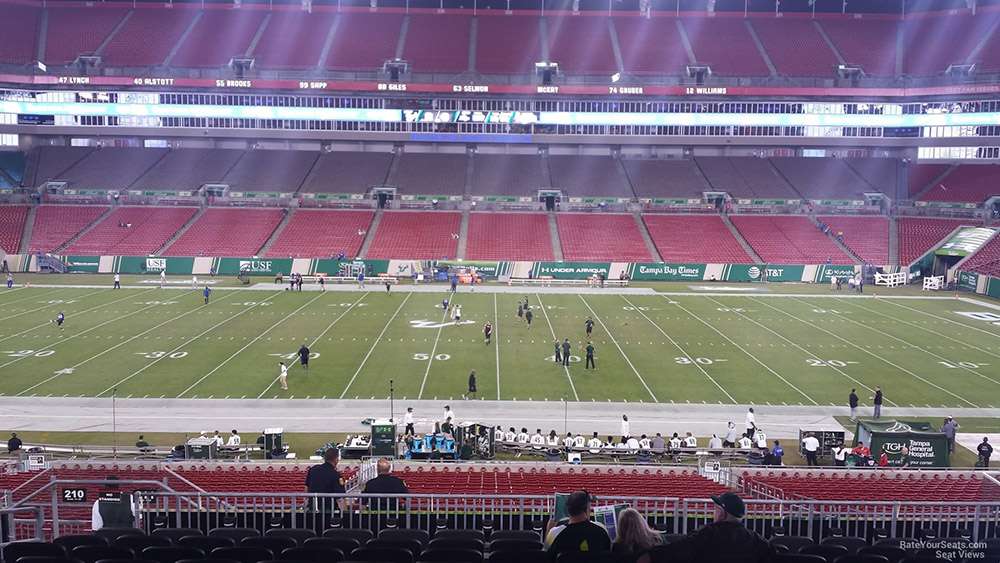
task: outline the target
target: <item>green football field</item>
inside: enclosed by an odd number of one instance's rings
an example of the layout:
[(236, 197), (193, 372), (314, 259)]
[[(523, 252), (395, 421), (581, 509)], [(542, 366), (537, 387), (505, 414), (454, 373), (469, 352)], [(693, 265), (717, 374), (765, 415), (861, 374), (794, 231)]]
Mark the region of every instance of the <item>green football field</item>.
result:
[[(992, 407), (1000, 403), (1000, 311), (994, 302), (958, 300), (952, 297), (858, 299), (828, 296), (824, 287), (811, 290), (825, 295), (614, 295), (460, 292), (451, 300), (463, 307), (462, 325), (446, 320), (440, 301), (448, 294), (443, 286), (433, 293), (386, 292), (379, 286), (368, 292), (241, 291), (217, 288), (207, 306), (198, 291), (176, 289), (36, 288), (0, 291), (0, 395), (37, 396), (236, 398), (386, 398), (392, 378), (397, 398), (459, 398), (465, 391), (469, 371), (477, 371), (479, 399), (768, 404), (843, 405), (850, 388), (856, 387), (864, 405), (876, 385), (884, 388), (887, 406)], [(583, 369), (584, 320), (593, 317), (597, 370)], [(570, 338), (573, 358), (568, 368), (552, 362), (553, 341)], [(314, 354), (307, 373), (296, 364), (294, 352), (305, 342)], [(530, 328), (517, 315), (517, 302), (526, 296), (536, 316)], [(287, 393), (277, 386), (278, 361), (293, 364)], [(495, 326), (493, 344), (485, 345), (481, 328), (487, 320)], [(67, 315), (63, 331), (51, 321), (60, 310)], [(773, 284), (766, 291), (780, 293), (783, 286)]]

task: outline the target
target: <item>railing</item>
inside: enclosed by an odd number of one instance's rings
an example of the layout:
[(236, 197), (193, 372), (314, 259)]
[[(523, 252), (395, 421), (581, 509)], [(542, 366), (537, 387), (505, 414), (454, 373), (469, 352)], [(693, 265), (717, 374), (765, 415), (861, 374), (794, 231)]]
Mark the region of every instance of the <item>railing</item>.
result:
[(40, 541), (44, 539), (44, 525), (45, 519), (42, 509), (35, 507), (20, 507), (16, 508), (0, 508), (0, 518), (3, 522), (0, 526), (0, 547), (14, 541)]

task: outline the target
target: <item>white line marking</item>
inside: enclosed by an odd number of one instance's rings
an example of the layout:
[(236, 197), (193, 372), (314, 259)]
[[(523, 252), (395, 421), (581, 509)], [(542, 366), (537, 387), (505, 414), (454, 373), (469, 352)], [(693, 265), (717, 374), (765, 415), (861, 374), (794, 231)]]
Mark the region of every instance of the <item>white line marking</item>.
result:
[[(0, 301), (0, 307), (5, 307), (12, 304), (32, 299), (43, 298), (41, 297), (50, 296), (59, 292), (59, 290), (52, 290), (35, 295), (30, 295), (21, 298), (8, 301)], [(9, 294), (26, 288), (20, 287), (5, 292), (0, 295), (9, 295)], [(11, 318), (32, 312), (33, 311), (28, 311), (26, 312), (6, 318)], [(54, 307), (61, 304), (57, 303), (47, 304), (45, 305)], [(46, 307), (42, 307), (34, 310), (42, 309)]]
[(924, 311), (889, 301), (890, 304), (915, 312), (953, 324), (979, 332), (995, 337), (1000, 338), (1000, 334), (961, 322), (956, 321), (948, 318)]
[[(36, 326), (0, 339), (1, 342), (23, 335), (46, 326), (50, 326), (51, 322), (46, 322)], [(134, 296), (124, 298), (106, 303), (102, 303), (93, 307), (77, 312), (72, 313), (78, 315), (92, 311), (118, 302), (127, 299), (136, 297)], [(80, 300), (98, 294), (110, 292), (111, 290), (106, 289), (96, 292), (87, 294), (78, 298)], [(35, 312), (49, 308), (56, 308), (60, 306), (57, 304), (39, 308), (30, 312)], [(140, 295), (149, 291), (149, 290), (140, 293)]]
[[(432, 350), (429, 356), (424, 376), (422, 380), (417, 399), (421, 399), (422, 397), (429, 374), (429, 372), (435, 356), (441, 333), (447, 320), (448, 312), (448, 308), (445, 308), (442, 318), (441, 325), (438, 329), (435, 339), (432, 346)], [(455, 306), (456, 292), (452, 292), (450, 298), (449, 307)]]
[(793, 384), (784, 377), (754, 355), (726, 335), (715, 327), (677, 302), (676, 306), (693, 318), (712, 330), (720, 336), (745, 354), (762, 367), (815, 405), (820, 405), (817, 401)]
[(339, 398), (343, 399), (349, 389), (353, 384), (358, 375), (361, 371), (374, 350), (391, 324), (408, 300), (413, 294), (413, 292), (409, 292), (385, 325), (380, 333), (373, 343), (355, 372), (345, 387), (344, 391), (340, 394)]
[[(371, 293), (366, 291), (361, 297), (354, 302), (338, 316), (310, 343), (309, 348), (312, 349), (333, 327), (336, 323), (353, 309), (359, 303)], [(260, 393), (257, 398), (262, 398), (264, 394), (268, 392), (274, 384), (278, 381), (278, 377), (275, 377), (265, 390)], [(292, 363), (292, 368), (296, 365), (293, 361)]]
[[(210, 332), (232, 320), (249, 312), (277, 296), (281, 292), (276, 292), (265, 299), (230, 316), (209, 328), (194, 336), (188, 339), (159, 358), (158, 358), (117, 382), (100, 393), (95, 396), (99, 397), (112, 391), (121, 385), (142, 373), (149, 368), (157, 364), (182, 348), (194, 342)], [(162, 394), (160, 398), (164, 398)]]
[[(546, 308), (542, 302), (539, 294), (535, 293), (536, 300), (539, 302), (539, 307), (542, 311), (553, 338), (557, 342), (559, 342), (559, 338), (555, 335), (553, 327), (546, 312)], [(579, 398), (572, 377), (567, 366), (563, 364), (563, 368), (569, 382), (575, 400), (579, 402)]]
[[(636, 307), (626, 296), (622, 295), (623, 299), (660, 332), (665, 337), (669, 340), (680, 353), (689, 358), (692, 357), (677, 342), (656, 323), (645, 314), (645, 312)], [(707, 372), (701, 364), (693, 361), (693, 365), (727, 397), (733, 404), (737, 403), (734, 397), (709, 374)]]
[(501, 399), (500, 372), (500, 350), (499, 323), (497, 300), (497, 294), (493, 293), (494, 309), (494, 324), (492, 338), (495, 340), (496, 370), (497, 401)]
[(784, 310), (772, 306), (761, 301), (754, 301), (765, 306), (781, 313), (802, 323), (815, 328), (883, 362), (909, 375), (974, 407), (979, 408), (975, 404), (948, 390), (935, 384), (915, 373), (873, 352), (866, 348), (844, 338), (831, 331), (825, 329), (816, 324), (806, 321)]
[(614, 336), (602, 320), (591, 307), (582, 294), (577, 294), (594, 317), (601, 325), (621, 354), (629, 366), (647, 391), (654, 402), (659, 402), (657, 398), (648, 385), (645, 380), (632, 363), (619, 344)]
[(321, 291), (314, 297), (290, 313), (274, 323), (241, 348), (235, 352), (214, 368), (194, 382), (179, 394), (179, 398), (200, 384), (216, 372), (237, 356), (262, 338), (275, 328), (324, 295)]

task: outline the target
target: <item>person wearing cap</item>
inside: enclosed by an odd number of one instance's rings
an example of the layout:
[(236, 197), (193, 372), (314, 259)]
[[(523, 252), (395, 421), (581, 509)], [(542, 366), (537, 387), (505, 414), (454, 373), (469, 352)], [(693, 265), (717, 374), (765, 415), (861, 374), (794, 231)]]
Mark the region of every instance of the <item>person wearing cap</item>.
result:
[(586, 491), (576, 491), (567, 498), (566, 505), (569, 520), (563, 524), (558, 524), (551, 518), (548, 523), (545, 541), (550, 561), (555, 562), (561, 553), (579, 553), (594, 554), (607, 553), (611, 551), (611, 541), (607, 531), (604, 527), (591, 521), (590, 496)]
[(945, 420), (941, 428), (941, 432), (947, 437), (949, 453), (954, 455), (955, 449), (955, 438), (957, 430), (960, 426), (958, 424), (953, 418), (952, 416), (948, 416)]
[[(761, 536), (745, 527), (742, 521), (746, 511), (744, 501), (735, 493), (728, 492), (721, 495), (711, 497), (715, 505), (714, 522), (704, 526), (677, 542), (670, 544), (670, 549), (675, 556), (670, 560), (688, 561), (692, 563), (768, 563), (776, 553), (773, 549)], [(645, 563), (641, 557), (638, 563)]]
[(105, 480), (109, 482), (105, 486), (105, 491), (94, 503), (92, 507), (92, 518), (91, 527), (94, 532), (105, 528), (131, 528), (135, 526), (135, 517), (133, 511), (133, 501), (131, 493), (122, 492), (118, 490), (118, 477), (114, 475), (108, 475)]
[[(335, 448), (327, 448), (324, 453), (324, 463), (310, 467), (306, 474), (305, 484), (306, 492), (320, 494), (342, 494), (346, 492), (345, 486), (346, 482), (337, 469), (340, 457), (339, 450)], [(339, 502), (333, 502), (332, 498), (326, 497), (319, 499), (318, 508), (325, 514), (332, 514)]]
[(984, 437), (981, 443), (977, 447), (977, 451), (980, 465), (984, 468), (989, 468), (990, 458), (993, 452), (993, 448), (988, 441), (988, 437)]

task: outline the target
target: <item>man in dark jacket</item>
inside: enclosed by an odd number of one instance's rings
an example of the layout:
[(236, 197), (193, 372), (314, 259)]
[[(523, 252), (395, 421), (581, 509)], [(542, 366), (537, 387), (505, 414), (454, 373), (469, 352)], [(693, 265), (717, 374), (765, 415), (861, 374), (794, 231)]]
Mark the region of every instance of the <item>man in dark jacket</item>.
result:
[(715, 521), (701, 528), (680, 541), (671, 544), (671, 551), (679, 557), (672, 560), (700, 563), (769, 563), (775, 554), (774, 550), (761, 536), (745, 527), (742, 521), (745, 511), (744, 501), (734, 492), (711, 497), (715, 504)]
[(859, 403), (859, 399), (856, 393), (856, 389), (852, 389), (849, 395), (850, 416), (851, 420), (856, 420), (857, 416), (857, 408)]
[(990, 458), (993, 452), (993, 448), (988, 442), (988, 437), (984, 437), (981, 443), (977, 447), (980, 465), (984, 468), (989, 468)]
[(881, 388), (877, 386), (875, 389), (875, 393), (872, 398), (874, 406), (873, 415), (875, 419), (881, 418), (881, 410), (884, 398)]
[[(377, 463), (377, 476), (367, 482), (362, 493), (369, 494), (387, 495), (390, 494), (409, 494), (408, 488), (403, 480), (391, 474), (392, 467), (391, 462), (387, 459), (379, 459)], [(375, 508), (381, 509), (396, 510), (399, 498), (385, 498), (383, 499), (376, 499), (373, 503)]]

